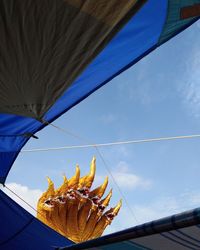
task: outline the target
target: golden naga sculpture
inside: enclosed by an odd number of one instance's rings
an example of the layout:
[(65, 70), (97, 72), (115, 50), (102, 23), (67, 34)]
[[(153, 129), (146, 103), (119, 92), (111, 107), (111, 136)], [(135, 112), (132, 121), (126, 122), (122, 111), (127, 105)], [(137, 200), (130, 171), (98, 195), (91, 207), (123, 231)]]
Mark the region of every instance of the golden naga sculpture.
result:
[(37, 218), (47, 225), (66, 237), (77, 243), (96, 238), (101, 236), (107, 226), (111, 224), (112, 221), (119, 211), (122, 204), (121, 199), (116, 207), (108, 209), (105, 213), (105, 209), (109, 204), (112, 194), (112, 189), (103, 200), (103, 196), (108, 184), (108, 177), (106, 177), (104, 182), (102, 185), (91, 191), (91, 187), (94, 180), (96, 169), (96, 159), (93, 157), (90, 168), (90, 173), (84, 177), (80, 177), (80, 169), (77, 164), (75, 175), (69, 181), (64, 175), (64, 182), (56, 191), (54, 188), (54, 184), (48, 177), (48, 188), (46, 192), (44, 192), (38, 201), (37, 210)]

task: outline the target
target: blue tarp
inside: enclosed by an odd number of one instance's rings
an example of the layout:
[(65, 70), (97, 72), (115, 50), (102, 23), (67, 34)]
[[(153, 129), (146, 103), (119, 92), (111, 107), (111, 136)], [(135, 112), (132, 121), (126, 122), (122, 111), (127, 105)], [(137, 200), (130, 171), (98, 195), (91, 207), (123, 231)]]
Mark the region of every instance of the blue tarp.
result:
[(0, 250), (34, 250), (38, 249), (45, 250), (52, 250), (57, 247), (69, 245), (73, 243), (42, 223), (15, 202), (0, 190), (0, 223), (1, 227), (0, 234)]

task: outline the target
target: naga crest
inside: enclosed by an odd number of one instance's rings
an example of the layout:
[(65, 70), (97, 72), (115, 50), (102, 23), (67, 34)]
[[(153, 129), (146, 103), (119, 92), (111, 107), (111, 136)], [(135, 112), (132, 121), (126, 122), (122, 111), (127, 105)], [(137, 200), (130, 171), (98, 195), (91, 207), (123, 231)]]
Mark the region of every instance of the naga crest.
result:
[(80, 177), (80, 169), (77, 164), (75, 175), (69, 180), (64, 176), (63, 184), (57, 189), (54, 188), (54, 184), (48, 177), (48, 188), (46, 192), (44, 192), (38, 201), (37, 208), (37, 218), (50, 227), (71, 240), (77, 243), (100, 237), (108, 225), (110, 225), (115, 216), (119, 213), (122, 203), (121, 199), (117, 206), (106, 211), (105, 210), (109, 204), (112, 194), (112, 190), (103, 198), (103, 196), (108, 184), (108, 177), (106, 177), (104, 183), (100, 186), (92, 190), (91, 187), (95, 177), (96, 167), (96, 159), (93, 157), (90, 168), (90, 172), (87, 176)]

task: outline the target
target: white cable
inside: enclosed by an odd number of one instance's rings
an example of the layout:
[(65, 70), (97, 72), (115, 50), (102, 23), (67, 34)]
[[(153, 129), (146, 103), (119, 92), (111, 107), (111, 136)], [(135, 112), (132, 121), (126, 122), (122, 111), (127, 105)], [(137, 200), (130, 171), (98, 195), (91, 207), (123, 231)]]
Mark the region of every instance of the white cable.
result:
[[(137, 223), (138, 223), (138, 221), (136, 217), (134, 212), (128, 202), (128, 201), (123, 193), (120, 188), (108, 166), (103, 156), (99, 150), (98, 147), (110, 146), (119, 145), (132, 144), (149, 142), (160, 141), (171, 140), (184, 139), (195, 138), (200, 137), (200, 134), (195, 135), (191, 135), (177, 136), (166, 137), (156, 138), (144, 139), (136, 140), (124, 141), (107, 143), (78, 145), (51, 148), (31, 149), (27, 150), (23, 150), (20, 152), (35, 152), (44, 151), (61, 150), (65, 149), (84, 148), (88, 148), (92, 147), (96, 149), (97, 152), (101, 158), (104, 165), (106, 169), (110, 175), (119, 192), (122, 196), (127, 206), (130, 211), (132, 216)], [(46, 124), (50, 125), (64, 133), (65, 133), (74, 137), (80, 140), (81, 141), (88, 143), (89, 142), (90, 143), (88, 140), (68, 131), (65, 129), (59, 127), (51, 123), (46, 122)]]
[[(111, 177), (119, 192), (123, 198), (126, 204), (128, 209), (129, 209), (132, 216), (135, 222), (136, 221), (138, 224), (138, 221), (135, 214), (133, 210), (129, 204), (128, 201), (125, 196), (121, 190), (119, 185), (118, 184), (109, 168), (109, 167), (104, 158), (102, 154), (98, 148), (98, 146), (92, 143), (93, 144), (88, 144), (92, 146), (91, 147), (95, 148), (95, 149), (97, 153), (100, 157), (103, 163), (105, 168)], [(51, 123), (46, 122), (47, 124), (52, 126), (62, 132), (68, 135), (72, 136), (80, 141), (87, 143), (91, 143), (91, 141), (87, 139), (73, 133), (72, 132), (65, 129), (59, 127)]]
[(165, 137), (155, 138), (143, 139), (135, 140), (123, 141), (106, 143), (94, 144), (75, 145), (59, 147), (47, 148), (43, 148), (29, 149), (21, 150), (21, 152), (34, 152), (47, 151), (51, 151), (69, 149), (85, 148), (96, 147), (102, 147), (119, 145), (134, 144), (140, 143), (155, 142), (171, 140), (188, 139), (196, 138), (200, 138), (200, 134), (195, 134), (197, 135), (189, 135), (177, 136)]

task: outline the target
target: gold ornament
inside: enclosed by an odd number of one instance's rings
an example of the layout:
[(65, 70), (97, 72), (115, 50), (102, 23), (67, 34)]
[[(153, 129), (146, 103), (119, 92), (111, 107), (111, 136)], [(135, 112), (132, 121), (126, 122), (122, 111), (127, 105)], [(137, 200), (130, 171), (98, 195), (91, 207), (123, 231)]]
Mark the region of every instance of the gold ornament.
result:
[(75, 174), (71, 179), (67, 180), (66, 176), (62, 177), (64, 178), (63, 184), (55, 191), (54, 183), (48, 177), (48, 188), (46, 192), (44, 192), (38, 201), (37, 208), (37, 218), (53, 229), (69, 239), (77, 243), (93, 239), (101, 236), (108, 225), (110, 225), (115, 216), (117, 216), (122, 204), (121, 199), (116, 207), (112, 208), (105, 212), (106, 207), (108, 206), (112, 195), (112, 189), (104, 199), (102, 199), (103, 196), (108, 184), (108, 177), (106, 177), (103, 184), (92, 191), (90, 190), (95, 177), (96, 167), (96, 160), (94, 156), (90, 166), (90, 171), (88, 175), (80, 178), (80, 169), (77, 164)]

